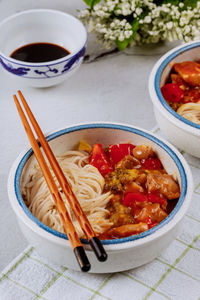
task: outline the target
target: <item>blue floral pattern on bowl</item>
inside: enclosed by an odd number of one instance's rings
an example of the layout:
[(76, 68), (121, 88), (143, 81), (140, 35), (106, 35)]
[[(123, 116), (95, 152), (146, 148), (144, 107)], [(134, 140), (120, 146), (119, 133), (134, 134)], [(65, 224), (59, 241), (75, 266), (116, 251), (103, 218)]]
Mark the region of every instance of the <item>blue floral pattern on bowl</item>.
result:
[(64, 73), (72, 68), (73, 65), (78, 61), (79, 61), (80, 58), (84, 56), (85, 51), (85, 47), (84, 47), (76, 54), (68, 61), (67, 62), (64, 67), (62, 71), (62, 73)]
[(20, 76), (24, 78), (38, 79), (51, 78), (61, 76), (63, 73), (70, 72), (74, 69), (80, 65), (83, 59), (86, 47), (85, 45), (82, 49), (72, 56), (56, 63), (49, 63), (45, 65), (43, 63), (42, 65), (38, 64), (30, 65), (24, 64), (20, 62), (12, 62), (14, 61), (8, 59), (1, 55), (0, 58), (0, 65), (7, 71), (8, 71), (13, 74)]
[(0, 63), (3, 67), (6, 70), (14, 74), (19, 76), (23, 76), (29, 73), (27, 72), (30, 71), (30, 68), (21, 67), (15, 68), (10, 62), (6, 64), (0, 56)]

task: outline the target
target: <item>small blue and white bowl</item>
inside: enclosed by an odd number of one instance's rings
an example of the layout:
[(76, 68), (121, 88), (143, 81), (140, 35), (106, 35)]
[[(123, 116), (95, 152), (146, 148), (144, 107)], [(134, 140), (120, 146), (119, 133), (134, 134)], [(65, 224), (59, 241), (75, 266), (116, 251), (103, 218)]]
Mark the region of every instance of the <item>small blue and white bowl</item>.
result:
[[(129, 141), (136, 145), (141, 144), (146, 144), (151, 145), (158, 155), (168, 173), (174, 175), (177, 179), (181, 188), (181, 195), (176, 206), (166, 219), (157, 226), (141, 234), (119, 239), (102, 241), (108, 254), (108, 260), (103, 263), (98, 261), (85, 240), (83, 240), (91, 265), (91, 272), (96, 273), (116, 272), (130, 269), (144, 264), (152, 260), (168, 247), (169, 243), (176, 237), (182, 220), (191, 202), (193, 187), (191, 172), (184, 158), (173, 146), (152, 134), (144, 130), (127, 125), (106, 123), (92, 123), (90, 124), (83, 124), (65, 128), (51, 133), (47, 135), (47, 139), (54, 153), (58, 155), (68, 150), (75, 149), (81, 139), (86, 140), (89, 144), (100, 143), (104, 146), (111, 144), (121, 143)], [(31, 170), (36, 162), (36, 160), (31, 148), (26, 148), (19, 156), (14, 163), (11, 169), (8, 181), (8, 194), (11, 205), (17, 217), (18, 222), (22, 231), (30, 244), (34, 245), (39, 254), (59, 264), (75, 270), (80, 270), (69, 242), (67, 236), (52, 229), (43, 224), (32, 215), (24, 203), (21, 193), (21, 189), (27, 181)]]
[[(74, 17), (66, 13), (60, 11), (45, 9), (34, 9), (24, 11), (11, 16), (4, 20), (0, 25), (0, 64), (14, 79), (19, 80), (19, 84), (36, 87), (47, 87), (60, 83), (73, 74), (75, 70), (77, 70), (83, 59), (85, 51), (87, 36), (86, 29), (80, 21)], [(33, 43), (38, 43), (40, 42), (52, 43), (63, 47), (68, 50), (70, 54), (60, 59), (48, 62), (40, 63), (23, 62), (10, 57), (11, 53), (22, 46)]]
[(168, 140), (180, 149), (185, 151), (196, 157), (200, 157), (200, 125), (195, 124), (176, 113), (167, 103), (163, 97), (160, 89), (165, 83), (174, 64), (186, 61), (196, 61), (200, 60), (200, 41), (195, 41), (177, 47), (171, 50), (161, 57), (157, 62), (153, 68), (149, 78), (149, 91), (151, 99), (153, 103), (155, 116), (158, 124)]

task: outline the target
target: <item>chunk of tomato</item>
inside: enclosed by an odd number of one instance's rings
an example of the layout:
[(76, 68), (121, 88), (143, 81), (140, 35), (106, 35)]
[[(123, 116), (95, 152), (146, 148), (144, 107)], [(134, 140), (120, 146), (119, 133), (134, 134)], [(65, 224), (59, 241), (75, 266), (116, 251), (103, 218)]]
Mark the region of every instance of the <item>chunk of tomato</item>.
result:
[(148, 229), (150, 229), (156, 226), (157, 224), (158, 226), (158, 222), (153, 222), (151, 218), (152, 217), (148, 217), (144, 222), (148, 225)]
[(89, 163), (98, 169), (102, 176), (104, 176), (109, 173), (113, 171), (113, 169), (109, 160), (109, 159), (103, 149), (101, 144), (94, 144), (90, 158), (90, 162)]
[(184, 94), (183, 90), (181, 89), (177, 83), (167, 83), (169, 84), (165, 84), (161, 89), (162, 94), (165, 100), (175, 103), (176, 102), (181, 102), (182, 99)]
[(158, 225), (158, 222), (153, 222), (150, 224), (148, 224), (149, 229), (150, 229)]
[(166, 204), (166, 202), (167, 200), (158, 193), (156, 192), (152, 192), (148, 194), (147, 195), (148, 201), (154, 203), (159, 203), (161, 205)]
[(141, 193), (137, 193), (131, 192), (133, 193), (129, 193), (125, 194), (123, 201), (123, 205), (125, 206), (132, 207), (135, 203), (136, 202), (143, 202), (147, 201), (147, 196), (145, 194)]
[(151, 170), (157, 170), (162, 168), (162, 164), (160, 160), (158, 158), (154, 158), (150, 157), (151, 158), (143, 159), (141, 161), (142, 166), (144, 169)]
[(109, 153), (110, 159), (113, 165), (117, 164), (120, 160), (121, 160), (127, 155), (132, 155), (132, 152), (135, 147), (134, 145), (130, 144), (126, 143), (128, 144), (120, 144), (110, 145), (108, 151), (109, 149)]

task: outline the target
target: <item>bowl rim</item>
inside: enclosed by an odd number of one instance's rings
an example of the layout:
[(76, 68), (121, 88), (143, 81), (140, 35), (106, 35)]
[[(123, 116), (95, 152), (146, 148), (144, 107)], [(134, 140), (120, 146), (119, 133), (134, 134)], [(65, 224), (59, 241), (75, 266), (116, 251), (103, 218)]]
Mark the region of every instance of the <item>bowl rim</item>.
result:
[(25, 67), (23, 66), (32, 67), (40, 67), (51, 66), (68, 61), (69, 60), (78, 54), (82, 49), (86, 47), (87, 39), (87, 31), (85, 27), (81, 21), (79, 19), (72, 15), (68, 13), (59, 10), (53, 9), (37, 8), (39, 9), (30, 9), (19, 12), (11, 15), (4, 19), (0, 22), (0, 26), (9, 21), (19, 16), (25, 15), (31, 13), (37, 13), (35, 12), (45, 13), (49, 12), (51, 13), (63, 15), (66, 17), (75, 21), (82, 27), (84, 34), (84, 41), (77, 51), (69, 54), (59, 59), (48, 61), (42, 63), (24, 62), (17, 60), (6, 55), (0, 50), (0, 59), (1, 57), (10, 63), (14, 63), (20, 66)]
[(200, 47), (200, 41), (193, 41), (176, 47), (172, 49), (165, 54), (157, 61), (152, 70), (149, 77), (149, 91), (153, 104), (163, 113), (164, 113), (167, 118), (175, 125), (193, 134), (199, 136), (200, 134), (200, 126), (186, 119), (174, 111), (167, 103), (162, 95), (160, 87), (160, 78), (166, 66), (170, 64), (171, 60), (183, 53), (198, 47)]
[[(191, 171), (186, 161), (176, 148), (167, 142), (148, 131), (140, 128), (123, 123), (97, 122), (87, 123), (77, 124), (56, 130), (53, 131), (45, 135), (48, 141), (56, 138), (62, 135), (81, 130), (95, 128), (104, 128), (122, 130), (128, 131), (139, 135), (151, 140), (154, 143), (161, 147), (174, 161), (178, 169), (181, 179), (181, 195), (177, 204), (173, 211), (168, 216), (168, 217), (155, 227), (140, 234), (125, 238), (113, 240), (104, 240), (102, 242), (107, 250), (120, 250), (132, 247), (136, 247), (146, 243), (156, 240), (161, 236), (169, 231), (182, 219), (188, 208), (192, 197), (191, 197), (193, 190), (193, 183)], [(8, 194), (11, 205), (17, 216), (32, 230), (41, 236), (57, 244), (70, 246), (67, 236), (46, 226), (33, 216), (24, 203), (20, 191), (20, 177), (27, 160), (33, 154), (32, 147), (27, 147), (21, 153), (12, 165), (9, 175), (8, 182)], [(89, 249), (86, 240), (82, 239), (82, 243), (86, 244), (86, 248)]]

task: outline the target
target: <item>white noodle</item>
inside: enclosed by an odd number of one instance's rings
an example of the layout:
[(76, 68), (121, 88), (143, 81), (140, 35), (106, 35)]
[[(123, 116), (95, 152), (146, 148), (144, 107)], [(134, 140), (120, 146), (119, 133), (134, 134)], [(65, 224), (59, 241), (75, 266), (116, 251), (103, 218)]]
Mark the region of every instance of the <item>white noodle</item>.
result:
[[(64, 173), (84, 212), (87, 216), (96, 234), (102, 233), (112, 225), (108, 218), (109, 213), (106, 206), (112, 196), (110, 192), (103, 193), (104, 179), (96, 168), (88, 164), (88, 155), (78, 151), (69, 151), (57, 157), (57, 159)], [(23, 188), (23, 194), (26, 200), (26, 204), (35, 217), (48, 226), (60, 232), (64, 233), (64, 230), (61, 219), (55, 205), (48, 188), (46, 182), (38, 165), (35, 165), (31, 172), (29, 181)], [(54, 179), (61, 192), (61, 194), (67, 209), (74, 224), (79, 237), (85, 237), (68, 203), (66, 198), (59, 185), (51, 169), (51, 171)]]
[(200, 103), (198, 102), (196, 103), (189, 103), (181, 105), (177, 111), (178, 115), (179, 114), (188, 120), (199, 125), (200, 125)]

